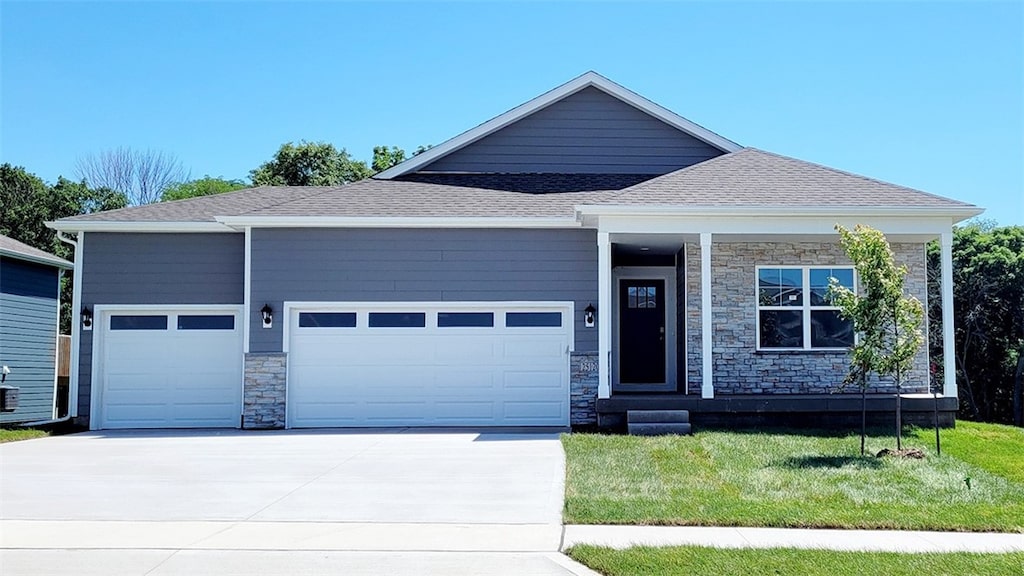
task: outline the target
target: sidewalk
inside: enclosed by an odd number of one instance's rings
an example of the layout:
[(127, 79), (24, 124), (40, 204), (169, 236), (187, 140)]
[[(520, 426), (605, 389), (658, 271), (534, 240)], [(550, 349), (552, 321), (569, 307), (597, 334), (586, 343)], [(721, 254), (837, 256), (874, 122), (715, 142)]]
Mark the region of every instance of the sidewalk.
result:
[(856, 551), (921, 552), (1001, 552), (1024, 551), (1024, 534), (903, 531), (759, 528), (581, 525), (565, 525), (562, 550), (577, 544), (601, 545), (620, 549), (638, 545), (653, 546), (670, 546), (689, 545), (728, 548), (807, 548)]

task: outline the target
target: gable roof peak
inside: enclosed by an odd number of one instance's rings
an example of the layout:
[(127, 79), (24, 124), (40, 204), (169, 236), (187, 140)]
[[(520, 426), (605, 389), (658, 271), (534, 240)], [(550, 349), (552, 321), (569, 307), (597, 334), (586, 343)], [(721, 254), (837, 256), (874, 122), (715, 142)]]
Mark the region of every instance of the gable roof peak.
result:
[(593, 87), (679, 130), (727, 153), (743, 149), (740, 145), (698, 125), (620, 85), (594, 71), (590, 70), (571, 80), (469, 130), (375, 175), (374, 178), (389, 180), (415, 171), (429, 164), (561, 100), (589, 87)]

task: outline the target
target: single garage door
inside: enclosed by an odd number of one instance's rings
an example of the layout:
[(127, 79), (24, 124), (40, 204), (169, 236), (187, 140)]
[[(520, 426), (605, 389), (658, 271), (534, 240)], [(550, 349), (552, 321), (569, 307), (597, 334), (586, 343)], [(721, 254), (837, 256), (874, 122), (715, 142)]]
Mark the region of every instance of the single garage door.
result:
[(326, 309), (291, 308), (288, 319), (288, 414), (290, 427), (441, 426), (567, 426), (569, 421), (569, 351), (572, 344), (573, 317), (571, 304), (540, 306), (485, 304), (420, 303), (397, 306), (337, 306)]
[(156, 428), (239, 427), (242, 378), (242, 323), (239, 309), (217, 309), (197, 308), (168, 310), (130, 309), (98, 312), (99, 347), (100, 361), (97, 366), (100, 380), (99, 403), (100, 409), (99, 428)]

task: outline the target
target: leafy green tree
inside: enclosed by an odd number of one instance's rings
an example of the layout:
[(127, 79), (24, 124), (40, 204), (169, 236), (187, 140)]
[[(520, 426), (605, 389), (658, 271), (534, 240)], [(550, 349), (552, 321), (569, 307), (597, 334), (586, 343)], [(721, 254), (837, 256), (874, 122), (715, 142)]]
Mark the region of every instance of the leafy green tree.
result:
[[(960, 395), (961, 414), (968, 419), (1024, 425), (1023, 389), (1022, 374), (1024, 370), (1024, 226), (999, 227), (989, 221), (974, 221), (954, 230), (952, 252), (955, 331), (954, 351)], [(932, 357), (938, 359), (933, 369), (940, 379), (943, 365), (940, 266), (941, 250), (936, 241), (928, 249), (929, 281), (929, 325)]]
[(173, 184), (164, 189), (160, 199), (161, 202), (172, 201), (224, 193), (246, 188), (248, 186), (243, 180), (229, 180), (207, 175), (202, 178)]
[(906, 265), (897, 265), (888, 242), (882, 232), (859, 224), (851, 231), (840, 225), (836, 225), (841, 245), (857, 271), (861, 293), (854, 292), (830, 278), (829, 296), (840, 309), (843, 317), (852, 320), (859, 339), (851, 349), (851, 367), (846, 381), (858, 383), (862, 391), (862, 418), (861, 453), (864, 454), (867, 378), (872, 373), (882, 376), (893, 376), (896, 388), (896, 427), (897, 449), (902, 450), (901, 391), (904, 375), (912, 369), (914, 358), (924, 339), (920, 328), (924, 314), (923, 304), (914, 297), (906, 295), (904, 286), (907, 269)]
[[(125, 207), (128, 202), (124, 194), (107, 188), (92, 189), (83, 182), (77, 182), (60, 177), (55, 185), (49, 185), (23, 168), (4, 163), (0, 168), (0, 233), (37, 248), (69, 260), (73, 259), (71, 248), (56, 238), (55, 232), (45, 226), (45, 222), (76, 215)], [(71, 273), (65, 273), (61, 288), (61, 305), (60, 324), (62, 333), (70, 333), (71, 303)]]
[(339, 185), (364, 179), (373, 174), (365, 162), (353, 160), (344, 149), (338, 150), (330, 143), (302, 141), (297, 145), (290, 142), (282, 145), (271, 160), (266, 162), (250, 172), (253, 185), (260, 186), (286, 185), (293, 186), (324, 186)]
[(378, 173), (388, 169), (398, 164), (406, 159), (406, 155), (404, 150), (398, 147), (378, 146), (373, 147), (373, 158), (371, 163), (371, 167), (374, 173)]

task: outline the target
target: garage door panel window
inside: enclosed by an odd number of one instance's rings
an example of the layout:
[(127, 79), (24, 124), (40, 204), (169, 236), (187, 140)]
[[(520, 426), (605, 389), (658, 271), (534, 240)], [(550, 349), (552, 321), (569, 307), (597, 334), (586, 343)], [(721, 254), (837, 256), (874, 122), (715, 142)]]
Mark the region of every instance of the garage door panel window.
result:
[(423, 328), (426, 324), (426, 314), (422, 312), (415, 313), (399, 312), (371, 312), (369, 315), (369, 328)]
[(304, 328), (352, 328), (356, 327), (356, 313), (352, 312), (337, 313), (329, 312), (321, 312), (317, 313), (309, 312), (304, 312), (299, 314), (299, 327)]
[(177, 330), (234, 330), (235, 326), (235, 319), (234, 315), (179, 315), (177, 319)]
[(438, 312), (438, 327), (494, 327), (494, 314), (491, 312)]
[(112, 315), (110, 318), (110, 330), (114, 331), (133, 330), (167, 330), (168, 326), (168, 317), (165, 315), (158, 316), (154, 315)]
[(506, 315), (506, 327), (562, 327), (562, 314), (559, 312), (508, 312)]

